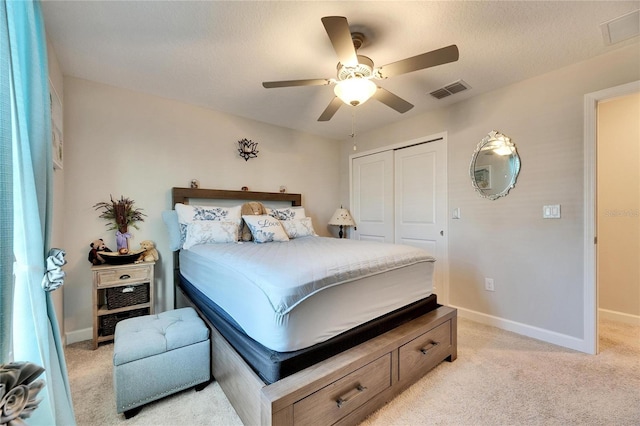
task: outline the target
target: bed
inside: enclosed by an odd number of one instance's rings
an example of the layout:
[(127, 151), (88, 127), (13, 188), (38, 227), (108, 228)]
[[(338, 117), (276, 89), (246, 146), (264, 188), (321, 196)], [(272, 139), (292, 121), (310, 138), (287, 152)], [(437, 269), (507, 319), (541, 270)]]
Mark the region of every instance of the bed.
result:
[[(454, 361), (457, 355), (456, 310), (438, 304), (436, 295), (432, 293), (433, 259), (404, 246), (394, 246), (392, 252), (377, 253), (385, 244), (306, 236), (281, 243), (196, 244), (174, 254), (176, 306), (193, 306), (211, 330), (212, 372), (244, 424), (355, 424), (408, 387), (443, 360)], [(301, 194), (173, 188), (172, 201), (177, 210), (204, 200), (256, 201), (301, 207)], [(272, 264), (280, 265), (275, 271), (267, 268)], [(310, 270), (301, 268), (303, 264), (312, 266)], [(305, 254), (315, 261), (305, 261)]]

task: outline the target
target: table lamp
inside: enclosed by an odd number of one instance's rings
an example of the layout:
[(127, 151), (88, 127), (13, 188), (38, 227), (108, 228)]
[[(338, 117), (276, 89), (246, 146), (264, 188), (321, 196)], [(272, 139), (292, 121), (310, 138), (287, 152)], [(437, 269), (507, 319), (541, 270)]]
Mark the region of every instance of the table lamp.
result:
[(355, 222), (347, 209), (340, 207), (334, 213), (332, 217), (329, 222), (329, 226), (330, 225), (340, 226), (339, 233), (339, 238), (343, 238), (343, 226), (355, 226)]

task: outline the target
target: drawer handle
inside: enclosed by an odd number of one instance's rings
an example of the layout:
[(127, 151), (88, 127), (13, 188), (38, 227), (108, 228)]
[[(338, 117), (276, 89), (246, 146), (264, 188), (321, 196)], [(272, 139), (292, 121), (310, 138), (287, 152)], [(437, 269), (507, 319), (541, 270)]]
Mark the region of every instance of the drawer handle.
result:
[(340, 408), (345, 404), (365, 390), (368, 389), (362, 385), (358, 385), (357, 387), (348, 392), (343, 396), (339, 397), (336, 401), (338, 409), (339, 408)]
[(131, 278), (131, 276), (127, 274), (124, 274), (120, 276), (119, 279), (121, 280), (125, 280)]
[(122, 289), (122, 293), (130, 293), (135, 291), (135, 287), (129, 286), (130, 287), (125, 287)]
[(420, 352), (424, 355), (426, 355), (430, 350), (434, 348), (440, 344), (439, 342), (431, 342), (431, 343), (423, 348), (420, 349)]

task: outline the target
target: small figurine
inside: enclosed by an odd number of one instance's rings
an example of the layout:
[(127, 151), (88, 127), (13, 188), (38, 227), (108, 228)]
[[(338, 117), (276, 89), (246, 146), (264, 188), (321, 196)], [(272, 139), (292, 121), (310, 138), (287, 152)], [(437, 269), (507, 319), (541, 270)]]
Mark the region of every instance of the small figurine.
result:
[(94, 241), (90, 244), (91, 249), (88, 255), (88, 260), (94, 265), (100, 265), (106, 262), (98, 252), (102, 251), (103, 252), (109, 252), (113, 251), (107, 248), (102, 238)]

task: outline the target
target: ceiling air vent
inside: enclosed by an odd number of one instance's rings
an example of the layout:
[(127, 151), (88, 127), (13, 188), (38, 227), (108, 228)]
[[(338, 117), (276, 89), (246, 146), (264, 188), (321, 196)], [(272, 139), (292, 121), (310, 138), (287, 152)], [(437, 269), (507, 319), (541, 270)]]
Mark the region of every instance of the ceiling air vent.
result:
[(430, 92), (430, 95), (438, 99), (442, 99), (443, 98), (468, 89), (471, 87), (467, 83), (462, 80), (457, 81), (437, 90)]

